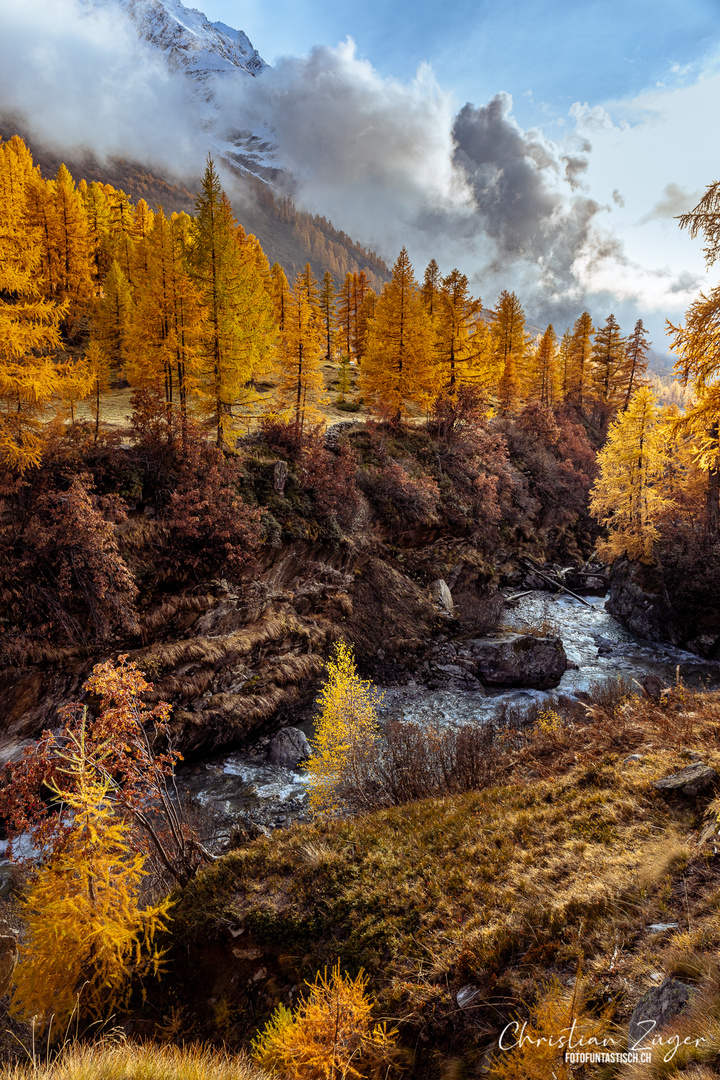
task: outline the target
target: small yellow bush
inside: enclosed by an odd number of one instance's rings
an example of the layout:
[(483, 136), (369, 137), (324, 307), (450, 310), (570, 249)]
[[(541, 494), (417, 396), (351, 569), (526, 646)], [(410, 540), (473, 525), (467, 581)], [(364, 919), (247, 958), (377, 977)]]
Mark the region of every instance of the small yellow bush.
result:
[(327, 971), (318, 974), (307, 998), (300, 1002), (295, 1012), (280, 1005), (264, 1029), (253, 1042), (253, 1055), (261, 1066), (278, 1071), (290, 1080), (361, 1080), (382, 1063), (389, 1064), (395, 1056), (396, 1029), (388, 1031), (385, 1023), (372, 1024), (371, 1005), (366, 995), (367, 977), (361, 972), (355, 980), (341, 972), (338, 961), (328, 979)]

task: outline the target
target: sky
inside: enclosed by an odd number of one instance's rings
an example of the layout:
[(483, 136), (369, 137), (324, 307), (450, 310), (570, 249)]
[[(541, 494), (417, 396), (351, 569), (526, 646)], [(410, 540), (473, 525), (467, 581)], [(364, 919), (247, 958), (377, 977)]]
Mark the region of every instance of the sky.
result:
[[(720, 0), (392, 0), (335, 0), (193, 0), (210, 17), (245, 31), (271, 68), (255, 80), (239, 74), (215, 85), (220, 127), (272, 128), (278, 139), (280, 156), (296, 177), (295, 200), (302, 208), (324, 215), (391, 263), (404, 243), (420, 275), (432, 256), (445, 274), (456, 266), (469, 276), (473, 290), (490, 307), (502, 288), (515, 289), (533, 322), (563, 330), (587, 306), (597, 323), (613, 311), (626, 333), (642, 317), (660, 354), (666, 352), (665, 318), (677, 322), (698, 291), (717, 282), (717, 268), (706, 271), (701, 242), (680, 231), (674, 216), (694, 206), (709, 183), (720, 178)], [(198, 165), (198, 133), (175, 77), (141, 45), (113, 0), (3, 0), (0, 10), (0, 103), (28, 113), (38, 136), (66, 146), (89, 145), (100, 154), (121, 154), (188, 176)]]

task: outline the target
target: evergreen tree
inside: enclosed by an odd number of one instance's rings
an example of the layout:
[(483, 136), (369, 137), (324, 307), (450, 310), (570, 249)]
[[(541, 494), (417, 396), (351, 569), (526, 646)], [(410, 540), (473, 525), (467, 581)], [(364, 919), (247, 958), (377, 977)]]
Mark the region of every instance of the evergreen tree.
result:
[(339, 336), (342, 350), (349, 358), (353, 355), (353, 343), (355, 336), (355, 328), (353, 322), (353, 299), (354, 283), (352, 273), (348, 272), (336, 295), (336, 305)]
[(255, 238), (247, 235), (236, 223), (227, 196), (223, 193), (213, 161), (209, 158), (196, 204), (193, 244), (190, 253), (191, 270), (206, 311), (206, 316), (200, 349), (203, 369), (201, 380), (206, 414), (214, 423), (218, 447), (228, 445), (236, 422), (237, 408), (247, 409), (258, 400), (252, 385), (253, 379), (271, 365), (275, 350), (277, 332), (271, 291), (269, 268)]
[(553, 326), (550, 324), (541, 338), (528, 366), (528, 400), (539, 402), (542, 406), (550, 408), (557, 403), (560, 391), (560, 372), (558, 363), (557, 340)]
[(560, 384), (560, 394), (563, 401), (568, 400), (569, 394), (571, 363), (571, 351), (572, 333), (568, 327), (564, 333), (558, 347), (558, 364)]
[(525, 362), (529, 343), (525, 331), (525, 314), (515, 293), (509, 293), (504, 289), (500, 295), (497, 306), (492, 313), (490, 323), (495, 358), (502, 371), (498, 386), (498, 399), (500, 409), (504, 412), (513, 411), (518, 408), (522, 400), (522, 386)]
[(376, 413), (397, 424), (407, 415), (413, 406), (427, 410), (439, 392), (439, 376), (434, 359), (431, 323), (415, 280), (407, 252), (403, 247), (393, 268), (391, 281), (385, 285), (376, 305), (375, 315), (367, 336), (367, 350), (360, 376), (361, 386), (365, 399)]
[(29, 228), (26, 218), (26, 192), (34, 172), (31, 156), (21, 139), (16, 137), (0, 145), (0, 459), (6, 468), (21, 472), (28, 466), (39, 462), (42, 450), (43, 416), (49, 404), (62, 395), (62, 371), (51, 359), (60, 345), (59, 324), (65, 313), (65, 307), (42, 297), (42, 280), (40, 276), (41, 247), (37, 229)]
[(425, 271), (423, 283), (421, 290), (422, 298), (429, 315), (433, 317), (436, 313), (437, 304), (442, 285), (439, 267), (435, 259), (433, 257)]
[(570, 350), (568, 370), (566, 381), (565, 399), (582, 407), (586, 399), (590, 381), (594, 329), (590, 315), (586, 310), (579, 316), (574, 325), (570, 342)]
[(627, 383), (623, 405), (623, 409), (627, 409), (632, 398), (637, 390), (645, 384), (644, 378), (647, 371), (650, 343), (642, 319), (638, 319), (632, 335), (626, 341), (626, 368), (625, 375)]
[(325, 346), (325, 358), (328, 363), (332, 361), (333, 348), (337, 331), (336, 324), (336, 311), (334, 281), (330, 272), (326, 271), (324, 275), (319, 300), (319, 305), (322, 317)]
[(601, 474), (591, 490), (590, 510), (609, 531), (609, 539), (600, 547), (603, 557), (613, 560), (625, 554), (631, 558), (651, 562), (653, 547), (658, 535), (658, 519), (673, 506), (665, 488), (665, 479), (670, 463), (668, 444), (654, 396), (646, 387), (635, 394), (626, 411), (622, 412), (610, 428), (607, 441), (597, 456)]
[(133, 288), (117, 261), (113, 259), (103, 285), (102, 295), (96, 303), (92, 319), (93, 336), (107, 356), (117, 373), (123, 368), (128, 356), (128, 344), (134, 307)]
[(290, 292), (289, 282), (283, 269), (276, 261), (271, 268), (271, 290), (274, 306), (276, 322), (281, 334), (284, 332), (287, 306), (287, 302)]
[(624, 378), (626, 367), (625, 343), (615, 317), (611, 314), (606, 320), (605, 325), (599, 328), (596, 332), (592, 350), (592, 385), (595, 398), (607, 406), (616, 410), (622, 403)]
[[(468, 278), (455, 269), (447, 277), (435, 283), (433, 296), (429, 299), (424, 285), (423, 298), (428, 311), (433, 309), (437, 359), (441, 374), (442, 390), (452, 394), (461, 385), (471, 381), (473, 364), (478, 358), (474, 345), (479, 343), (473, 335), (482, 303), (470, 296)], [(428, 276), (426, 271), (426, 286)]]
[(301, 435), (308, 425), (322, 420), (322, 415), (317, 408), (324, 388), (321, 366), (323, 343), (322, 329), (316, 318), (317, 313), (311, 302), (303, 276), (299, 274), (289, 298), (285, 329), (281, 339), (279, 399), (280, 406), (290, 418), (297, 434)]

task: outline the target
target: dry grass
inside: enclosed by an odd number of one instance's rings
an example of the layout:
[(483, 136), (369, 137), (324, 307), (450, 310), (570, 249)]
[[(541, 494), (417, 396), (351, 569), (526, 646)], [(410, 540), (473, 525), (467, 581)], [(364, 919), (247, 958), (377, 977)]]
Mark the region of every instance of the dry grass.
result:
[[(614, 1000), (616, 1017), (623, 1022), (658, 971), (707, 981), (716, 969), (707, 957), (720, 946), (720, 924), (717, 918), (717, 869), (697, 856), (690, 831), (700, 827), (702, 808), (669, 804), (653, 787), (653, 781), (688, 764), (688, 751), (701, 750), (705, 761), (720, 768), (717, 736), (720, 696), (689, 693), (678, 686), (662, 707), (645, 698), (605, 693), (603, 702), (582, 711), (569, 707), (562, 728), (550, 737), (539, 728), (512, 733), (507, 750), (513, 782), (467, 794), (418, 801), (347, 820), (328, 820), (255, 842), (207, 870), (185, 895), (176, 913), (177, 942), (215, 936), (228, 919), (245, 928), (245, 937), (272, 959), (274, 986), (297, 983), (338, 958), (351, 973), (362, 966), (371, 972), (381, 1014), (399, 1024), (405, 1045), (423, 1045), (429, 1054), (462, 1057), (470, 1075), (493, 1037), (514, 1016), (523, 1014), (549, 976), (567, 983), (581, 962), (600, 1001)], [(457, 1009), (455, 992), (469, 982), (480, 990), (471, 1009)], [(646, 927), (655, 922), (678, 922), (678, 930), (653, 935)], [(641, 760), (625, 761), (639, 747)]]
[(268, 1074), (244, 1056), (230, 1055), (218, 1050), (202, 1046), (177, 1047), (171, 1046), (139, 1045), (123, 1041), (108, 1040), (88, 1045), (72, 1045), (66, 1048), (56, 1060), (45, 1064), (7, 1066), (0, 1071), (0, 1080), (266, 1080)]

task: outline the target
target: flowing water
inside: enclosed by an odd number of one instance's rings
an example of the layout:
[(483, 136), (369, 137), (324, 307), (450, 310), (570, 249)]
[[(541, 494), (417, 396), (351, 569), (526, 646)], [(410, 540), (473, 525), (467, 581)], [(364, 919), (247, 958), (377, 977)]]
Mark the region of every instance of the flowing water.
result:
[[(688, 686), (720, 688), (720, 666), (668, 645), (640, 640), (621, 627), (604, 609), (604, 598), (587, 597), (587, 605), (567, 595), (536, 591), (518, 601), (514, 607), (506, 611), (503, 624), (514, 631), (540, 627), (562, 639), (570, 665), (556, 690), (546, 691), (516, 689), (472, 691), (430, 690), (411, 681), (406, 686), (385, 688), (380, 720), (399, 719), (425, 724), (460, 724), (491, 720), (503, 704), (522, 707), (561, 695), (570, 696), (589, 691), (595, 683), (622, 678), (636, 681), (648, 674), (655, 674), (667, 685), (674, 683), (678, 672)], [(297, 817), (303, 818), (308, 793), (302, 771), (267, 764), (264, 745), (251, 750), (238, 752), (184, 768), (178, 777), (181, 790), (221, 821), (228, 832), (234, 820), (252, 820), (270, 828), (281, 827)], [(310, 722), (302, 725), (308, 735), (312, 732)]]

